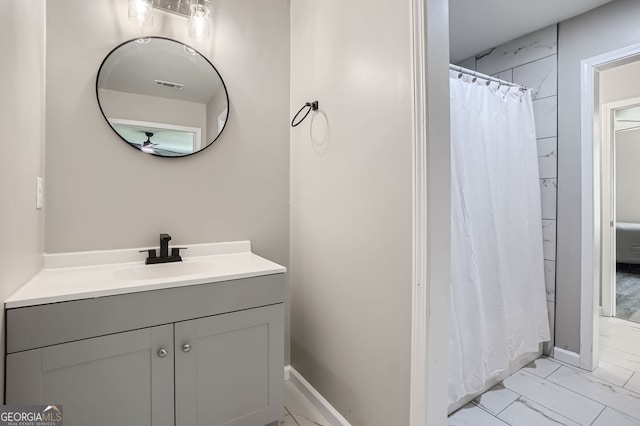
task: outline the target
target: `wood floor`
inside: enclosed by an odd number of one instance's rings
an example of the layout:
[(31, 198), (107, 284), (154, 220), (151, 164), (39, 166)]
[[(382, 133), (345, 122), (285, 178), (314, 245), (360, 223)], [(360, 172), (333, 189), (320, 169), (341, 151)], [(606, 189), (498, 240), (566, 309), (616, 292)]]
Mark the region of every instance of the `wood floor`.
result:
[(613, 318), (602, 318), (600, 333), (600, 365), (594, 372), (587, 372), (549, 358), (541, 358), (510, 376), (501, 383), (449, 417), (448, 426), (542, 426), (551, 425), (640, 426), (640, 324)]

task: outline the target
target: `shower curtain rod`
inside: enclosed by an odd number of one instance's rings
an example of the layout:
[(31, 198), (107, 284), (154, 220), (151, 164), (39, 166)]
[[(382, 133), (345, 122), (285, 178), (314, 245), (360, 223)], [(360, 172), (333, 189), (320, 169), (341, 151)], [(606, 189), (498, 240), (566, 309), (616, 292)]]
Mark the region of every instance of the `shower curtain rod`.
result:
[(449, 67), (450, 70), (471, 76), (481, 79), (486, 80), (488, 85), (489, 82), (494, 82), (498, 83), (503, 86), (514, 87), (518, 88), (522, 91), (528, 90), (527, 87), (500, 79), (494, 77), (461, 67), (456, 65), (450, 64)]

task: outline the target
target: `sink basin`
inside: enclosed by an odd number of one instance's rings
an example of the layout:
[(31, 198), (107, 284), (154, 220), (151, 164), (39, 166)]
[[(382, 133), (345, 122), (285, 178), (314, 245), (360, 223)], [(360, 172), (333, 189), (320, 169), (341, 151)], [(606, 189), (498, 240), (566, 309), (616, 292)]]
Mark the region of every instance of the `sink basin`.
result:
[(173, 278), (181, 276), (196, 275), (212, 271), (214, 268), (213, 264), (208, 262), (199, 262), (177, 262), (161, 264), (138, 266), (117, 270), (114, 274), (115, 278), (121, 280), (141, 280), (152, 279)]

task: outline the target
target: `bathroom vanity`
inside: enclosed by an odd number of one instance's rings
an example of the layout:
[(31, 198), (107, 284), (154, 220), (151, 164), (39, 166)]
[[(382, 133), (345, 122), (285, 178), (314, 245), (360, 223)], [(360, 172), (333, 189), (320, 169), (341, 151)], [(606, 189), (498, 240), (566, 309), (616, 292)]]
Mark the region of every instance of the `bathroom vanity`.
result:
[[(64, 266), (47, 268), (6, 301), (6, 404), (58, 404), (64, 407), (64, 425), (151, 425), (155, 426), (226, 425), (264, 425), (276, 422), (283, 414), (284, 302), (284, 267), (252, 254), (248, 242), (225, 245), (190, 246), (191, 256), (181, 263), (169, 265), (141, 265), (137, 262), (121, 262), (90, 266), (66, 266), (70, 263), (91, 263), (91, 253), (83, 259), (58, 258), (49, 262)], [(113, 252), (113, 260), (122, 256)]]

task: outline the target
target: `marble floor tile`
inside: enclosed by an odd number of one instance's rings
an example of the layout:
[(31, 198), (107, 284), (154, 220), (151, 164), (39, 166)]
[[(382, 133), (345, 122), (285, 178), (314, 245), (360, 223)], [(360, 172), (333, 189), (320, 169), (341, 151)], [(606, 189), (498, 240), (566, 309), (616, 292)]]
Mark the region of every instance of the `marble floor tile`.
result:
[(324, 417), (315, 407), (293, 383), (289, 381), (285, 381), (285, 407), (299, 426), (330, 426), (330, 424)]
[(474, 400), (474, 403), (489, 412), (496, 415), (499, 413), (516, 400), (518, 399), (519, 395), (512, 391), (505, 388), (502, 384), (498, 384)]
[(468, 404), (452, 414), (448, 419), (447, 426), (507, 426), (507, 424), (475, 405), (471, 404)]
[(597, 378), (619, 387), (623, 387), (624, 385), (634, 373), (633, 371), (623, 368), (600, 359), (598, 368), (591, 372), (554, 359), (553, 361), (561, 365), (579, 372), (583, 374), (591, 375)]
[(587, 372), (587, 374), (590, 374), (600, 379), (615, 385), (622, 387), (629, 379), (633, 375), (633, 371), (629, 370), (607, 362), (600, 359), (598, 368), (592, 372)]
[(503, 381), (504, 386), (528, 399), (545, 407), (581, 425), (590, 425), (593, 420), (598, 416), (604, 407), (603, 405), (540, 377), (522, 371), (518, 371)]
[(514, 82), (525, 86), (531, 89), (533, 99), (538, 99), (550, 96), (557, 95), (557, 55), (551, 55), (537, 60), (513, 69), (513, 74)]
[(623, 414), (611, 408), (607, 407), (605, 409), (592, 425), (593, 426), (640, 426), (640, 421), (632, 417)]
[(637, 393), (640, 395), (640, 373), (636, 373), (626, 382), (628, 383), (624, 384), (624, 388)]
[(615, 336), (630, 341), (636, 342), (640, 344), (640, 324), (634, 322), (608, 317), (600, 317), (600, 335)]
[[(601, 360), (635, 372), (640, 372), (640, 356), (639, 356), (600, 344), (600, 351), (599, 355)], [(601, 335), (600, 339), (602, 339)]]
[(299, 425), (295, 420), (291, 414), (285, 409), (286, 414), (282, 419), (278, 421), (278, 426), (299, 426)]
[(556, 370), (561, 367), (561, 365), (546, 357), (541, 357), (524, 367), (522, 370), (523, 371), (530, 373), (542, 378), (546, 378)]
[(640, 343), (630, 340), (619, 337), (600, 333), (600, 345), (626, 352), (633, 356), (640, 358)]
[(589, 375), (583, 374), (567, 367), (561, 367), (548, 378), (547, 380), (586, 397), (594, 400), (613, 408), (622, 413), (633, 417), (640, 420), (640, 395), (613, 385)]
[(548, 409), (525, 398), (521, 397), (513, 403), (497, 417), (512, 425), (523, 426), (557, 426), (561, 425), (570, 426), (578, 426), (580, 425)]

